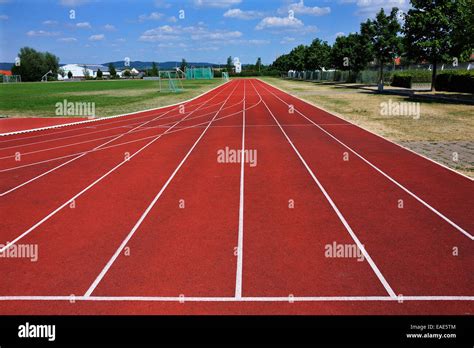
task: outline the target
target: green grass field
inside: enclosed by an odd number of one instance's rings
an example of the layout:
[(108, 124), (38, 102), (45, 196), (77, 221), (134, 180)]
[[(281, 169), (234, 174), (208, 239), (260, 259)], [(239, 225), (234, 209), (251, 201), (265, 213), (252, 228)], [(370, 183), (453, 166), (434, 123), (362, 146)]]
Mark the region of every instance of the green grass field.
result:
[(147, 80), (110, 80), (98, 81), (30, 83), (6, 84), (0, 84), (0, 117), (55, 117), (55, 104), (65, 99), (69, 102), (95, 102), (96, 117), (110, 116), (168, 105), (192, 98), (222, 83), (222, 79), (212, 80), (183, 80), (184, 91), (179, 93), (167, 92), (158, 92), (158, 82)]

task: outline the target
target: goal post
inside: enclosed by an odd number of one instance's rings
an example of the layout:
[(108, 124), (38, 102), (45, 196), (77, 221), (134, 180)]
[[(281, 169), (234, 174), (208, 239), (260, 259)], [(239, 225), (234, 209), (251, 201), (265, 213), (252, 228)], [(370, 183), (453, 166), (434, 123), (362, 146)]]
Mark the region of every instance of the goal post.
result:
[(159, 71), (158, 82), (159, 80), (159, 92), (171, 92), (176, 93), (184, 91), (183, 84), (178, 71)]
[(2, 75), (2, 82), (5, 83), (16, 83), (21, 82), (21, 75)]

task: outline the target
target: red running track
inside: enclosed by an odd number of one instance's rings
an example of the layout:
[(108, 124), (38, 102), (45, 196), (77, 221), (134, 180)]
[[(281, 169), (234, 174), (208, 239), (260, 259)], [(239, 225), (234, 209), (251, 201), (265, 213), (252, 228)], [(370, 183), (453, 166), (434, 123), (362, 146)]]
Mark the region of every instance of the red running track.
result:
[(93, 122), (0, 138), (0, 241), (0, 271), (4, 281), (0, 283), (0, 314), (464, 314), (473, 312), (473, 223), (474, 189), (473, 181), (258, 80), (235, 79), (185, 104)]
[(80, 118), (46, 117), (34, 117), (30, 118), (6, 118), (0, 119), (0, 133), (15, 132), (30, 129), (46, 127), (51, 127), (49, 126), (68, 124), (86, 120), (88, 118)]

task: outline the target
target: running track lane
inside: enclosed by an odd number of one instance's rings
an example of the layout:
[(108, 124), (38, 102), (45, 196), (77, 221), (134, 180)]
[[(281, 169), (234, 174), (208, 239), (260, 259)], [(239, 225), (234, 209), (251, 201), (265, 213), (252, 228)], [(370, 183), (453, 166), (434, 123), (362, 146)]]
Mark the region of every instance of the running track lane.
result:
[(37, 118), (6, 118), (0, 119), (0, 133), (3, 133), (19, 131), (27, 129), (44, 127), (70, 123), (87, 120), (84, 118), (70, 118), (54, 117), (46, 118), (41, 117)]
[[(91, 189), (78, 199), (74, 209), (66, 207), (22, 239), (21, 244), (37, 244), (40, 253), (37, 263), (24, 259), (5, 259), (1, 264), (0, 271), (9, 283), (2, 282), (0, 293), (10, 294), (38, 295), (46, 293), (53, 295), (66, 293), (70, 294), (83, 295), (120, 243), (128, 233), (152, 199), (156, 191), (161, 188), (181, 159), (202, 132), (202, 128), (194, 128), (164, 137), (139, 154)], [(231, 86), (237, 87), (237, 82), (232, 82)]]
[[(344, 154), (348, 150), (316, 126), (300, 128), (282, 126), (317, 176), (358, 236), (397, 294), (410, 295), (422, 294), (429, 295), (455, 295), (464, 296), (472, 294), (473, 287), (470, 269), (474, 263), (473, 241), (431, 211), (359, 158), (350, 153), (348, 162), (344, 160)], [(292, 115), (288, 111), (288, 105), (278, 99), (261, 84), (262, 97), (271, 106), (281, 123), (299, 122), (306, 119), (296, 112)], [(461, 176), (446, 170), (447, 178), (465, 180)], [(465, 192), (457, 194), (466, 200), (472, 200), (472, 195)], [(341, 125), (333, 128), (355, 128), (353, 125)], [(379, 152), (379, 156), (390, 157), (392, 153)], [(403, 208), (399, 208), (399, 200), (403, 200)], [(458, 255), (453, 255), (453, 248), (457, 248)], [(310, 116), (319, 110), (315, 109)]]
[[(89, 154), (27, 185), (0, 198), (0, 210), (5, 211), (16, 207), (15, 214), (0, 221), (1, 240), (10, 241), (17, 236), (31, 228), (35, 223), (40, 221), (51, 212), (72, 198), (89, 185), (112, 169), (124, 162), (126, 153), (132, 155), (141, 149), (154, 143), (151, 142), (161, 142), (171, 135), (165, 135), (158, 140), (159, 135), (171, 129), (153, 130), (154, 137), (143, 142), (139, 142), (123, 145), (107, 150), (106, 154), (100, 151)], [(176, 111), (176, 121), (188, 117), (197, 116), (201, 113), (198, 109), (194, 114), (181, 115)], [(222, 93), (212, 94), (209, 97), (223, 101), (228, 93)], [(185, 120), (180, 123), (190, 126), (204, 120), (196, 119), (189, 122)], [(135, 137), (137, 135), (129, 135), (121, 138), (121, 141)], [(16, 178), (11, 178), (16, 183), (25, 182)], [(35, 207), (28, 209), (18, 209), (18, 207)], [(29, 171), (28, 167), (20, 171)], [(234, 88), (229, 85), (225, 88)], [(188, 132), (186, 130), (176, 133)], [(210, 111), (206, 110), (206, 114)], [(15, 185), (10, 185), (9, 188)]]
[[(252, 303), (211, 303), (207, 302), (179, 304), (176, 300), (170, 303), (154, 302), (95, 302), (78, 302), (71, 304), (65, 301), (22, 301), (0, 302), (1, 313), (16, 313), (20, 312), (37, 313), (138, 313), (275, 313), (319, 313), (323, 314), (340, 313), (418, 313), (460, 313), (471, 312), (468, 302), (454, 301), (440, 303), (444, 305), (439, 306), (440, 302), (406, 302), (399, 304), (395, 302), (380, 302), (371, 300), (343, 302), (326, 301), (316, 302), (303, 302), (290, 303), (286, 302)], [(109, 236), (103, 235), (104, 239)]]

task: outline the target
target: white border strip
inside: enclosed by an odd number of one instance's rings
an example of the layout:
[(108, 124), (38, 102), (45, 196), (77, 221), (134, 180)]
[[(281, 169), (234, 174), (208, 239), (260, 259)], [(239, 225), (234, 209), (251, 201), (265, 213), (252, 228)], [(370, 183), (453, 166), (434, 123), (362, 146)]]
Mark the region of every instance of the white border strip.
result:
[(295, 95), (276, 86), (269, 82), (263, 80), (259, 78), (256, 79), (275, 88), (311, 106), (315, 107), (328, 113), (338, 118), (364, 130), (371, 134), (376, 136), (401, 148), (421, 157), (444, 168), (448, 170), (472, 181), (474, 181), (474, 179), (447, 166), (441, 163), (437, 162), (430, 158), (426, 156), (416, 152), (409, 148), (399, 144), (362, 126), (355, 123), (343, 117), (342, 115), (332, 111), (330, 111), (322, 107), (307, 100), (305, 100)]
[(266, 103), (252, 82), (250, 82), (252, 86), (260, 97), (263, 103), (275, 122), (279, 127), (284, 136), (314, 181), (319, 188), (345, 228), (359, 248), (379, 280), (380, 281), (391, 298), (396, 298), (396, 295), (392, 288), (387, 281), (375, 263), (364, 247), (351, 227), (334, 202), (316, 176), (287, 134)]
[[(188, 103), (220, 87), (221, 87), (230, 82), (230, 80), (224, 83), (221, 83), (215, 87), (196, 96), (190, 99), (184, 100), (180, 102), (156, 108), (147, 109), (129, 113), (111, 116), (107, 116), (81, 121), (63, 124), (56, 125), (37, 128), (4, 133), (0, 133), (0, 137), (5, 136), (22, 134), (34, 132), (65, 127), (69, 126), (85, 124), (99, 121), (132, 115), (150, 111), (154, 111), (170, 107), (179, 105), (184, 103)], [(48, 118), (53, 118), (52, 116)]]
[(70, 295), (68, 296), (0, 296), (0, 301), (65, 301), (69, 302), (80, 301), (111, 301), (120, 302), (124, 301), (135, 302), (177, 302), (181, 303), (190, 302), (286, 302), (290, 303), (297, 302), (371, 302), (375, 301), (388, 302), (397, 302), (402, 303), (408, 301), (474, 301), (474, 296), (398, 296), (394, 298), (389, 296), (325, 296), (295, 297), (290, 295), (285, 297), (242, 297), (238, 298), (234, 297), (200, 297), (172, 296), (168, 297), (154, 296), (80, 296)]
[[(400, 183), (357, 152), (357, 151), (353, 149), (340, 140), (330, 132), (323, 128), (305, 115), (302, 112), (295, 108), (295, 111), (319, 129), (341, 145), (350, 151), (375, 170), (386, 178), (405, 192), (423, 205), (444, 220), (453, 227), (471, 240), (474, 240), (474, 235), (464, 229), (458, 225), (453, 221), (432, 206)], [(277, 95), (266, 88), (265, 89), (284, 104), (290, 105), (282, 99)], [(281, 91), (285, 94), (287, 92)]]

